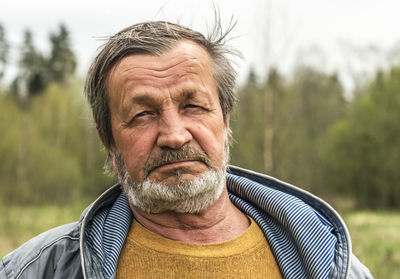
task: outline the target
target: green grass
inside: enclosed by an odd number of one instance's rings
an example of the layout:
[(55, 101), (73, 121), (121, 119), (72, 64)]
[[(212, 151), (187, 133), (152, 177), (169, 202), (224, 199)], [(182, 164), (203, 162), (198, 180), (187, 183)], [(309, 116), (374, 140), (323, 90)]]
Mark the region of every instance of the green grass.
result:
[[(355, 211), (344, 214), (344, 218), (349, 228), (352, 237), (353, 245), (353, 251), (364, 264), (368, 267), (375, 278), (395, 279), (400, 278), (400, 213), (390, 212)], [(70, 207), (61, 208), (53, 206), (33, 207), (23, 207), (13, 206), (8, 208), (1, 208), (0, 221), (0, 258), (19, 246), (25, 241), (42, 232), (53, 227), (78, 220), (82, 209), (77, 207), (70, 208)]]
[(347, 224), (352, 238), (353, 248), (353, 252), (370, 270), (374, 278), (396, 279), (400, 277), (400, 212), (384, 212), (364, 211), (362, 212), (353, 212), (345, 214), (344, 218)]

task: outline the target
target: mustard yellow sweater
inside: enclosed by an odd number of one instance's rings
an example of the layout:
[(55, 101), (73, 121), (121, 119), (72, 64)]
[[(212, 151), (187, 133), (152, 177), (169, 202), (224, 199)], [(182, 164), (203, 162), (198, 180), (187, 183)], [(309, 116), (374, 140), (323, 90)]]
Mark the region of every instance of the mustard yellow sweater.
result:
[(117, 279), (147, 278), (151, 279), (160, 278), (249, 278), (267, 278), (271, 279), (282, 278), (280, 271), (266, 239), (258, 225), (252, 220), (249, 228), (241, 235), (234, 239), (224, 242), (212, 244), (194, 244), (171, 240), (150, 231), (134, 220), (120, 255), (117, 271)]

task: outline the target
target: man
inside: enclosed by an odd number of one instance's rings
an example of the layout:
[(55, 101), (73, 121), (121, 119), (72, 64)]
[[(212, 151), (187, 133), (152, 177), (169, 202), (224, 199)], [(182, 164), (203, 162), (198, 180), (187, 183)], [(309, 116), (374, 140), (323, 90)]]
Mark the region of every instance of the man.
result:
[(109, 189), (84, 211), (79, 222), (62, 226), (38, 236), (4, 258), (0, 266), (0, 278), (372, 278), (368, 271), (351, 252), (350, 237), (342, 220), (331, 207), (319, 199), (304, 191), (270, 177), (235, 167), (227, 167), (229, 154), (229, 119), (235, 99), (233, 89), (236, 76), (226, 55), (231, 53), (224, 44), (225, 36), (217, 24), (212, 36), (207, 39), (197, 32), (179, 25), (163, 22), (145, 22), (125, 29), (110, 38), (91, 66), (86, 83), (86, 90), (100, 137), (108, 152), (107, 169), (118, 176), (120, 184)]

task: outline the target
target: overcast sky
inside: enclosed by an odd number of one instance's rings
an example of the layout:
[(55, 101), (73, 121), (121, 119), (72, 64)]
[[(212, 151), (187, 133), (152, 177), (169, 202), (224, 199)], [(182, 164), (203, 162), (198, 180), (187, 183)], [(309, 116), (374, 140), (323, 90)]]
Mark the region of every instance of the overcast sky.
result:
[(57, 29), (58, 23), (64, 22), (71, 32), (73, 48), (78, 57), (79, 73), (83, 76), (102, 42), (97, 37), (108, 36), (131, 24), (146, 20), (165, 20), (174, 22), (178, 21), (202, 32), (206, 31), (208, 25), (212, 25), (214, 4), (218, 6), (224, 26), (228, 26), (230, 19), (237, 20), (237, 25), (232, 34), (235, 38), (230, 43), (243, 53), (243, 60), (238, 61), (238, 70), (243, 78), (252, 64), (261, 76), (269, 66), (273, 65), (288, 74), (295, 64), (304, 63), (311, 63), (327, 71), (339, 71), (345, 82), (349, 82), (349, 73), (362, 70), (382, 62), (380, 58), (363, 57), (366, 47), (379, 54), (382, 50), (386, 53), (400, 43), (400, 1), (392, 0), (337, 0), (333, 1), (321, 0), (304, 0), (300, 1), (280, 0), (226, 0), (214, 1), (204, 0), (200, 1), (178, 0), (88, 0), (34, 0), (0, 0), (0, 22), (5, 27), (9, 41), (11, 41), (15, 58), (24, 29), (29, 28), (34, 32), (36, 45), (44, 51), (47, 49), (48, 33)]

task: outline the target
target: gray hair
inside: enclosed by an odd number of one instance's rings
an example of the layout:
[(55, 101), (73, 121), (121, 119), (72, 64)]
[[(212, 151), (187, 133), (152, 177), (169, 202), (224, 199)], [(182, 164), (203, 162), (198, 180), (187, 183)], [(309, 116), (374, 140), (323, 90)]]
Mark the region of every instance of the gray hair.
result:
[[(97, 56), (91, 66), (88, 72), (85, 85), (85, 92), (91, 107), (94, 119), (100, 136), (104, 144), (107, 149), (114, 147), (114, 140), (112, 135), (110, 111), (108, 103), (107, 78), (114, 65), (127, 55), (138, 54), (146, 54), (159, 56), (171, 48), (179, 41), (187, 39), (192, 41), (205, 48), (212, 60), (213, 64), (213, 72), (216, 83), (225, 124), (226, 124), (228, 114), (232, 112), (236, 97), (234, 93), (234, 88), (236, 80), (236, 73), (228, 57), (230, 55), (238, 55), (238, 52), (226, 46), (226, 38), (233, 28), (235, 24), (231, 24), (227, 30), (223, 32), (220, 20), (216, 18), (214, 25), (210, 34), (206, 39), (201, 33), (178, 24), (160, 21), (148, 22), (136, 24), (124, 29), (108, 39), (107, 43)], [(110, 156), (107, 161), (110, 163)]]

